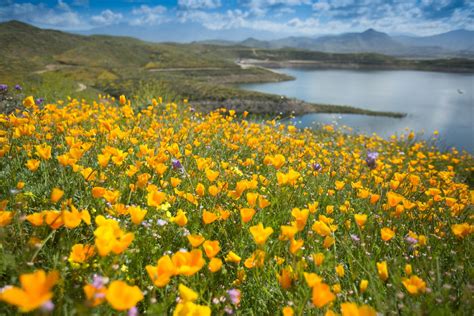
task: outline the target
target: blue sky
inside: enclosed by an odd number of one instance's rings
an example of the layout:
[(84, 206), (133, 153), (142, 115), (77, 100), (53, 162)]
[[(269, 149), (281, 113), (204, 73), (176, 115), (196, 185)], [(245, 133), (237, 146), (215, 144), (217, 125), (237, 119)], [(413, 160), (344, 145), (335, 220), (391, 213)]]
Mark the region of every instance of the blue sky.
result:
[(255, 31), (255, 38), (261, 32), (270, 33), (281, 37), (289, 35), (311, 36), (364, 30), (368, 28), (372, 28), (393, 34), (403, 34), (430, 35), (457, 29), (474, 29), (474, 0), (468, 0), (336, 0), (171, 0), (155, 1), (125, 0), (121, 1), (63, 0), (22, 1), (0, 0), (0, 21), (16, 19), (42, 27), (71, 31), (86, 30), (117, 25), (135, 27), (152, 28), (167, 24), (193, 25), (198, 24), (209, 30), (218, 31), (246, 29)]

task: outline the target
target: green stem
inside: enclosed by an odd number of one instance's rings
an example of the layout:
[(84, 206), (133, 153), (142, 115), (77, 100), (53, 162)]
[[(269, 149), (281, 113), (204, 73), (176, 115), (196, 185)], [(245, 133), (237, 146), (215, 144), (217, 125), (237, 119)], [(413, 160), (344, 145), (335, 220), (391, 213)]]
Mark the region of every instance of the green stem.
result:
[(48, 240), (52, 238), (56, 231), (57, 230), (52, 230), (50, 234), (44, 239), (41, 245), (36, 251), (32, 257), (30, 261), (30, 262), (34, 262), (34, 261), (39, 253), (45, 245), (46, 244)]

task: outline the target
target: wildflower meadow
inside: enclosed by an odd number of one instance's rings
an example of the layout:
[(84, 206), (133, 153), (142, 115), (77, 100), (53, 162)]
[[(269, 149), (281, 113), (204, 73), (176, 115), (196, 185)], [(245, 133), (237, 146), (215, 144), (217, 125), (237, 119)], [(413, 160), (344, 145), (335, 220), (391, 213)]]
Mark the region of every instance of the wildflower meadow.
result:
[(25, 313), (63, 315), (227, 315), (471, 315), (474, 311), (472, 234), (474, 230), (473, 203), (473, 157), (454, 149), (441, 151), (434, 140), (420, 140), (413, 131), (386, 139), (349, 132), (327, 125), (318, 130), (300, 129), (278, 121), (249, 118), (247, 114), (224, 109), (205, 114), (194, 111), (186, 102), (168, 103), (157, 97), (147, 102), (101, 96), (95, 100), (65, 99), (52, 103), (25, 96), (22, 107), (0, 117), (0, 314)]

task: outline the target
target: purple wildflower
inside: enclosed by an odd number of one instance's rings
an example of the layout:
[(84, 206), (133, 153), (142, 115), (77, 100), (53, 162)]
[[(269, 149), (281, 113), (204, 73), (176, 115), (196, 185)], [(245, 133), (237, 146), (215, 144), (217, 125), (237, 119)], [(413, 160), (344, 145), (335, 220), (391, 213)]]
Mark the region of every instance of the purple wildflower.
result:
[(41, 310), (44, 312), (49, 313), (53, 311), (55, 306), (53, 302), (50, 300), (46, 301), (41, 307)]
[(157, 222), (158, 225), (161, 226), (167, 225), (168, 223), (167, 221), (162, 219), (158, 219)]
[(322, 167), (319, 163), (315, 163), (311, 164), (312, 169), (315, 171), (319, 171), (323, 168)]
[(128, 310), (128, 316), (135, 316), (139, 315), (138, 310), (136, 306), (133, 307)]
[(22, 90), (22, 87), (18, 84), (16, 84), (14, 88), (15, 90), (20, 91)]
[(173, 169), (177, 169), (181, 170), (183, 167), (181, 163), (178, 159), (173, 158), (172, 161), (172, 165)]
[(0, 84), (0, 92), (7, 92), (8, 88), (8, 85), (4, 84)]
[(92, 286), (97, 289), (101, 289), (106, 283), (106, 281), (102, 276), (95, 274), (94, 273), (93, 279)]
[(229, 295), (231, 302), (235, 305), (239, 305), (241, 297), (241, 293), (240, 290), (236, 289), (231, 289), (227, 291), (228, 296)]
[(44, 99), (43, 98), (40, 98), (36, 99), (35, 103), (38, 105), (41, 105), (44, 101)]
[(418, 243), (418, 240), (417, 239), (410, 236), (407, 236), (405, 239), (407, 242), (413, 245)]
[(378, 153), (376, 152), (368, 152), (367, 155), (366, 161), (367, 165), (370, 169), (374, 169), (376, 166), (376, 160), (378, 156)]
[(353, 234), (350, 235), (350, 236), (353, 241), (358, 242), (360, 241), (360, 239), (357, 235)]

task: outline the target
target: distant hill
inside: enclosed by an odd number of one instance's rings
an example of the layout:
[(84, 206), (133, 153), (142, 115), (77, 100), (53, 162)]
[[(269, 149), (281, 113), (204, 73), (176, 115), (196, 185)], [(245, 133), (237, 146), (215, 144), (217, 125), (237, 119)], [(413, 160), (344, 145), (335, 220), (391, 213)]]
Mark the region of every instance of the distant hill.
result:
[(24, 23), (16, 21), (12, 21), (4, 23), (0, 23), (0, 54), (0, 77), (4, 77), (8, 74), (38, 70), (47, 64), (54, 62), (54, 56), (68, 50), (87, 42), (87, 39), (78, 36), (57, 31), (40, 29)]
[(275, 34), (267, 31), (260, 31), (256, 33), (254, 29), (246, 28), (215, 30), (208, 29), (199, 23), (189, 22), (184, 23), (172, 21), (154, 26), (133, 26), (122, 24), (107, 26), (81, 32), (84, 35), (104, 34), (116, 36), (129, 36), (152, 42), (164, 42), (197, 43), (225, 46), (240, 45), (248, 47), (265, 49), (286, 48), (293, 48), (334, 53), (378, 53), (402, 57), (427, 58), (436, 58), (459, 57), (474, 58), (474, 31), (464, 30), (458, 30), (431, 36), (420, 37), (414, 36), (393, 36), (371, 28), (363, 32), (354, 32), (335, 35), (326, 35), (314, 37), (296, 36), (283, 37), (275, 40)]
[(316, 50), (314, 46), (314, 44), (317, 38), (307, 37), (300, 37), (293, 36), (281, 39), (272, 41), (272, 44), (273, 48), (286, 48), (284, 47), (292, 48), (296, 48), (312, 50)]
[(43, 70), (48, 65), (54, 64), (56, 68), (72, 67), (87, 68), (90, 77), (106, 72), (114, 75), (110, 77), (130, 76), (130, 72), (135, 72), (141, 69), (167, 67), (218, 67), (222, 66), (235, 67), (233, 63), (218, 57), (211, 52), (202, 53), (198, 48), (192, 49), (187, 49), (177, 44), (160, 44), (145, 42), (134, 38), (128, 37), (97, 35), (85, 36), (53, 30), (41, 29), (18, 21), (0, 22), (0, 79), (15, 76), (19, 78), (32, 73)]
[(345, 53), (362, 52), (374, 52), (388, 54), (392, 54), (398, 51), (404, 51), (406, 48), (401, 44), (392, 39), (390, 36), (385, 33), (375, 31), (374, 29), (369, 29), (361, 33), (350, 33), (334, 36), (326, 36), (315, 39), (313, 49), (328, 52), (341, 52)]
[[(217, 40), (218, 41), (241, 41), (247, 38), (254, 36), (256, 30), (248, 28), (213, 30), (206, 28), (202, 24), (194, 22), (188, 22), (184, 23), (171, 21), (169, 22), (152, 26), (132, 26), (128, 24), (118, 24), (100, 27), (85, 31), (78, 32), (78, 34), (85, 35), (95, 35), (100, 34), (118, 36), (128, 36), (151, 42), (166, 42), (189, 43), (199, 41)], [(266, 40), (274, 38), (273, 33), (265, 31), (258, 31), (259, 38)]]
[(417, 46), (434, 46), (443, 48), (448, 50), (469, 51), (474, 51), (474, 31), (462, 30), (457, 30), (449, 32), (431, 36), (421, 37), (413, 37), (405, 36), (393, 37), (398, 41), (406, 45)]
[(265, 41), (257, 40), (257, 39), (250, 37), (252, 38), (247, 38), (247, 39), (239, 43), (239, 44), (244, 46), (251, 47), (261, 48), (270, 49), (276, 47), (271, 43), (273, 42)]
[[(240, 42), (233, 42), (244, 46), (266, 49), (271, 48), (294, 48), (333, 53), (361, 53), (365, 52), (374, 53), (379, 53), (393, 56), (414, 57), (433, 57), (437, 58), (450, 57), (469, 57), (474, 58), (474, 31), (460, 30), (427, 37), (393, 36), (371, 29), (358, 33), (346, 33), (338, 35), (330, 35), (313, 38), (309, 37), (289, 37), (276, 40), (266, 41), (257, 39), (252, 37)], [(230, 45), (231, 42), (227, 41), (224, 45)], [(220, 44), (218, 40), (214, 44)]]

